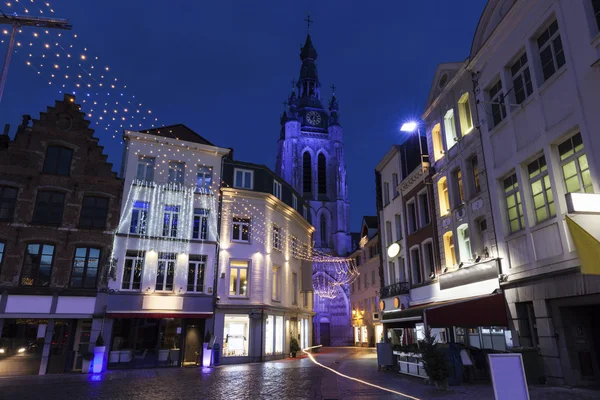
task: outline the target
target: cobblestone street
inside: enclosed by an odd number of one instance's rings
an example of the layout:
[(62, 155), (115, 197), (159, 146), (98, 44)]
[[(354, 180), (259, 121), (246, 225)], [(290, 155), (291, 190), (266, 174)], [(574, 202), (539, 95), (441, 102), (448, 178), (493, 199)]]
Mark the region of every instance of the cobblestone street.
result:
[[(224, 366), (212, 369), (168, 369), (112, 371), (97, 376), (67, 375), (54, 375), (5, 378), (0, 379), (0, 396), (3, 400), (52, 399), (92, 400), (137, 399), (153, 400), (158, 399), (279, 399), (397, 399), (408, 398), (338, 376), (333, 372), (314, 364), (307, 358), (293, 360), (289, 359), (275, 362), (234, 366)], [(422, 380), (399, 375), (393, 372), (377, 372), (374, 349), (344, 348), (340, 349), (326, 349), (315, 357), (317, 361), (343, 374), (356, 378), (421, 399), (474, 400), (494, 398), (490, 385), (474, 385), (453, 387), (447, 392), (437, 392), (433, 386), (424, 385)], [(531, 400), (589, 400), (599, 398), (600, 392), (587, 390), (549, 387), (530, 387)]]

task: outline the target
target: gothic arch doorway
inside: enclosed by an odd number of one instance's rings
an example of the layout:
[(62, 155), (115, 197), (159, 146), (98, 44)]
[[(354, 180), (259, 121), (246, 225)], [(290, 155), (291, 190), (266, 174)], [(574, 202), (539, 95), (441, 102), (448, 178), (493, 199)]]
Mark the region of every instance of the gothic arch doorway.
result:
[(330, 323), (329, 319), (325, 317), (321, 317), (319, 322), (320, 326), (320, 337), (321, 345), (326, 346), (330, 346), (331, 344)]

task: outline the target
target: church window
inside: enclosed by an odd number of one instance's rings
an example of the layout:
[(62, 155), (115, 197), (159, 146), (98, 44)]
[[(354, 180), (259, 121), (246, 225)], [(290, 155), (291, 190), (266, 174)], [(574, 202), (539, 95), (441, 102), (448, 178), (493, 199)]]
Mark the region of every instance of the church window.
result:
[(248, 189), (252, 190), (253, 186), (253, 171), (249, 170), (239, 169), (235, 169), (234, 176), (235, 180), (234, 181), (234, 187), (239, 188)]
[(326, 159), (323, 153), (322, 153), (318, 155), (318, 193), (321, 194), (326, 194), (327, 190), (326, 173)]
[(308, 194), (312, 193), (312, 174), (311, 155), (307, 150), (303, 155), (303, 193)]
[(319, 247), (328, 247), (327, 240), (327, 222), (326, 218), (324, 214), (322, 214), (320, 218), (320, 232), (321, 246)]

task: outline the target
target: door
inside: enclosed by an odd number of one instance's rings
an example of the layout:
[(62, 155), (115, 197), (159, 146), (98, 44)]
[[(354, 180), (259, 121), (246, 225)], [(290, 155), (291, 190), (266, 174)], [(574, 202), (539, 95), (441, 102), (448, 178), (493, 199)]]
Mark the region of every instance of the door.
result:
[(71, 367), (73, 360), (74, 352), (71, 350), (73, 345), (72, 337), (74, 324), (69, 320), (55, 320), (54, 329), (50, 349), (49, 359), (47, 369), (47, 374), (56, 373), (64, 373), (66, 369)]
[(72, 368), (72, 370), (76, 371), (80, 371), (82, 369), (83, 357), (86, 353), (90, 352), (89, 350), (90, 340), (92, 325), (92, 319), (87, 319), (85, 320), (79, 320), (77, 324), (77, 331), (76, 331), (73, 349), (74, 353), (74, 358)]
[(197, 366), (202, 352), (202, 331), (200, 325), (194, 325), (196, 324), (186, 326), (185, 344), (184, 360), (183, 362), (184, 366)]
[(320, 325), (320, 333), (321, 345), (326, 346), (330, 346), (330, 323), (328, 322), (321, 322)]

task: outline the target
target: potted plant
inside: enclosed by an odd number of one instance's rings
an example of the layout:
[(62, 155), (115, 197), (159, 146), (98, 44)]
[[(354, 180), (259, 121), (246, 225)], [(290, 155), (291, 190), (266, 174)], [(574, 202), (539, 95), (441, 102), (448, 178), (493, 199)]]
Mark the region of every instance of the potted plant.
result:
[(450, 374), (450, 367), (443, 352), (438, 347), (438, 345), (435, 341), (435, 336), (431, 334), (431, 329), (427, 328), (425, 331), (425, 339), (421, 342), (422, 346), (422, 360), (424, 368), (430, 380), (433, 381), (437, 389), (443, 391), (447, 390), (448, 382), (448, 378)]
[(94, 356), (94, 354), (88, 351), (82, 354), (82, 373), (85, 374), (89, 373), (89, 372), (91, 361)]
[(297, 339), (295, 338), (291, 338), (290, 343), (290, 351), (293, 358), (295, 358), (297, 354), (297, 352), (301, 350)]
[(93, 372), (96, 373), (102, 372), (103, 367), (104, 355), (106, 348), (104, 344), (104, 340), (101, 332), (96, 341), (94, 349), (94, 357)]

